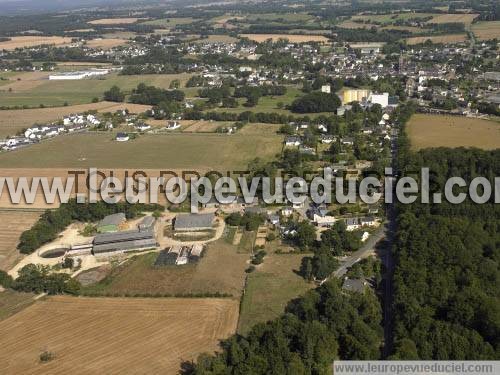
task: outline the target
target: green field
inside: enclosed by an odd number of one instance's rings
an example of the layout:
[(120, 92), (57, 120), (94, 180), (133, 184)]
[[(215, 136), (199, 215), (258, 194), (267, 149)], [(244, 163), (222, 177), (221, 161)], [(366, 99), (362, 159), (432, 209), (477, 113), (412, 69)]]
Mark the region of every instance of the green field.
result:
[(267, 160), (274, 159), (276, 155), (280, 153), (282, 144), (282, 137), (278, 135), (266, 135), (236, 134), (231, 136), (216, 134), (183, 134), (145, 135), (125, 143), (114, 141), (113, 133), (89, 133), (70, 136), (62, 136), (22, 149), (6, 153), (0, 155), (0, 167), (19, 168), (86, 168), (90, 167), (105, 168), (174, 169), (193, 169), (204, 171), (209, 169), (224, 170), (233, 170), (233, 168), (247, 168), (248, 162), (257, 157)]
[(172, 18), (162, 19), (152, 20), (140, 23), (144, 25), (157, 26), (161, 28), (165, 27), (166, 28), (171, 28), (175, 27), (179, 25), (192, 24), (195, 20), (195, 19), (189, 17), (185, 18)]
[(259, 13), (255, 14), (251, 14), (245, 17), (250, 21), (255, 21), (259, 20), (269, 22), (277, 22), (281, 21), (290, 23), (299, 22), (306, 22), (314, 19), (314, 17), (305, 13), (286, 13), (282, 14), (278, 13)]
[(253, 325), (273, 319), (283, 313), (286, 306), (290, 300), (303, 294), (314, 285), (308, 283), (300, 276), (295, 273), (300, 267), (301, 261), (304, 255), (279, 254), (269, 254), (261, 265), (252, 273), (248, 275), (247, 285), (241, 306), (240, 318), (238, 332), (242, 334), (246, 334)]
[(393, 14), (373, 15), (367, 15), (355, 16), (351, 18), (354, 20), (360, 20), (380, 23), (385, 25), (389, 25), (393, 24), (397, 21), (404, 20), (420, 18), (426, 18), (432, 16), (437, 16), (440, 14), (434, 13), (401, 13), (397, 14)]
[(0, 106), (22, 106), (37, 107), (41, 104), (48, 106), (63, 106), (66, 102), (69, 105), (92, 103), (93, 98), (102, 98), (103, 93), (110, 88), (115, 85), (119, 86), (122, 90), (129, 92), (139, 84), (142, 83), (168, 89), (171, 82), (175, 79), (179, 79), (183, 85), (189, 78), (191, 74), (153, 75), (135, 75), (131, 76), (112, 74), (102, 79), (88, 79), (73, 81), (46, 81), (42, 83), (34, 81), (33, 88), (25, 87), (18, 90), (14, 87), (12, 92), (4, 91), (0, 91)]
[(220, 112), (237, 113), (241, 113), (246, 111), (259, 112), (267, 112), (284, 114), (288, 115), (292, 114), (292, 112), (283, 108), (284, 109), (278, 109), (278, 103), (282, 102), (284, 106), (291, 104), (294, 100), (301, 96), (306, 95), (297, 87), (293, 86), (289, 86), (285, 95), (279, 96), (264, 96), (260, 98), (257, 106), (253, 107), (246, 107), (242, 105), (246, 102), (246, 98), (239, 98), (238, 100), (239, 106), (236, 108), (217, 108), (214, 110)]

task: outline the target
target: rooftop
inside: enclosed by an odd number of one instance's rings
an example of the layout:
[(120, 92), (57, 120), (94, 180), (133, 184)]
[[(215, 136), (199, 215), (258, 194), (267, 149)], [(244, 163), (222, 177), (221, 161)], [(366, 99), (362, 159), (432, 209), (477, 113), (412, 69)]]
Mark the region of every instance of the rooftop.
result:
[(104, 226), (113, 225), (117, 226), (123, 223), (126, 219), (126, 217), (124, 213), (117, 213), (115, 214), (109, 215), (105, 217), (99, 222), (98, 226), (100, 227)]
[(175, 230), (189, 229), (206, 228), (211, 228), (214, 218), (213, 212), (208, 214), (186, 214), (178, 215), (175, 220)]

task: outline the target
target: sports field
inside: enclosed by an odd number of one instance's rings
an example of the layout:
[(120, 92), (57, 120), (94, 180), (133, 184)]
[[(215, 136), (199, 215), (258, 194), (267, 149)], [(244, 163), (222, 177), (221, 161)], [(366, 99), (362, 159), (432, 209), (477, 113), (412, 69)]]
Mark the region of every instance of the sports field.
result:
[[(143, 83), (166, 89), (168, 89), (172, 81), (176, 79), (180, 80), (182, 87), (192, 74), (183, 74), (145, 75), (124, 75), (112, 74), (96, 79), (87, 79), (72, 81), (50, 81), (43, 77), (36, 80), (31, 80), (28, 84), (21, 87), (12, 87), (12, 91), (8, 91), (8, 87), (4, 86), (0, 86), (0, 107), (5, 106), (9, 107), (26, 105), (32, 107), (37, 107), (41, 104), (48, 106), (57, 106), (83, 104), (90, 104), (94, 98), (102, 98), (104, 92), (113, 86), (116, 85), (126, 92), (131, 92), (138, 84)], [(12, 84), (18, 85), (22, 82), (16, 82)]]
[(0, 138), (16, 135), (20, 131), (35, 124), (60, 120), (67, 115), (86, 112), (86, 111), (95, 110), (99, 112), (114, 112), (121, 109), (127, 109), (132, 113), (141, 113), (152, 107), (149, 106), (139, 105), (128, 103), (98, 102), (97, 103), (49, 108), (14, 110), (0, 110)]
[(254, 135), (184, 134), (144, 135), (128, 142), (115, 142), (113, 133), (86, 133), (84, 134), (62, 136), (28, 147), (6, 153), (0, 155), (0, 168), (86, 168), (90, 167), (105, 168), (174, 169), (185, 169), (205, 171), (211, 169), (223, 171), (247, 167), (248, 162), (259, 156), (263, 161), (272, 159), (281, 152), (282, 137), (278, 135), (266, 136)]
[(410, 138), (412, 148), (416, 150), (435, 147), (475, 147), (488, 150), (493, 149), (500, 148), (500, 124), (497, 122), (485, 120), (470, 118), (450, 116), (430, 115), (417, 114), (412, 117), (407, 126), (407, 132)]
[[(15, 315), (0, 322), (0, 365), (3, 374), (101, 374), (139, 373), (174, 374), (179, 373), (181, 362), (193, 360), (202, 352), (213, 352), (218, 350), (219, 340), (227, 338), (235, 332), (238, 316), (238, 301), (231, 299), (143, 299), (52, 297), (36, 303)], [(46, 363), (41, 363), (39, 357), (44, 350), (54, 354), (54, 359)]]
[[(18, 210), (20, 211), (0, 211), (0, 270), (8, 271), (16, 262), (21, 256), (17, 248), (20, 235), (26, 230), (30, 229), (37, 220), (42, 212), (29, 212)], [(0, 293), (0, 300), (2, 298)]]

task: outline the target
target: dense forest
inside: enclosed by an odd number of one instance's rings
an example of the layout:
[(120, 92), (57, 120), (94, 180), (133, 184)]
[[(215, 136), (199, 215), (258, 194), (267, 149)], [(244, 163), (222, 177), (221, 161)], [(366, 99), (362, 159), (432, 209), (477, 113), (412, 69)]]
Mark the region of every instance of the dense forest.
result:
[[(460, 359), (471, 360), (500, 358), (500, 270), (500, 245), (499, 228), (500, 210), (492, 201), (479, 205), (467, 200), (458, 206), (448, 203), (399, 205), (397, 223), (398, 229), (395, 247), (396, 266), (394, 279), (395, 351), (391, 358), (398, 359)], [(452, 176), (463, 177), (468, 184), (476, 176), (483, 176), (493, 182), (494, 176), (498, 176), (500, 171), (500, 151), (483, 151), (475, 149), (430, 149), (411, 154), (407, 149), (408, 142), (403, 136), (400, 165), (404, 165), (403, 171), (415, 171), (428, 166), (431, 172), (431, 194), (443, 189), (445, 181)]]
[(203, 355), (199, 357), (196, 365), (186, 364), (186, 373), (208, 374), (330, 374), (333, 360), (337, 358), (352, 359), (379, 359), (382, 333), (380, 305), (374, 293), (368, 290), (365, 294), (355, 293), (346, 293), (341, 290), (338, 280), (333, 280), (299, 298), (289, 303), (285, 314), (275, 320), (256, 325), (246, 336), (235, 335), (222, 344), (223, 351), (215, 356)]

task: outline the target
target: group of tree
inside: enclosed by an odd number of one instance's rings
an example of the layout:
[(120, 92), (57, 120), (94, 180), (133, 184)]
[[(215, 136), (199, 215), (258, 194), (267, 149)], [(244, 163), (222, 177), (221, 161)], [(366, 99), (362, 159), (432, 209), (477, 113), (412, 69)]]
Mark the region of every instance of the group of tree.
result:
[(125, 95), (118, 86), (115, 85), (108, 90), (104, 92), (104, 99), (105, 101), (116, 102), (123, 102), (125, 99)]
[(366, 360), (379, 358), (382, 334), (381, 323), (381, 307), (375, 295), (371, 292), (346, 294), (341, 291), (339, 280), (333, 280), (289, 303), (284, 314), (277, 319), (254, 326), (246, 336), (236, 335), (222, 343), (222, 351), (214, 355), (201, 355), (188, 373), (203, 375), (216, 374), (323, 374), (330, 372), (333, 360), (338, 359)]
[(233, 226), (243, 227), (246, 231), (254, 231), (258, 229), (260, 225), (264, 223), (266, 219), (264, 215), (259, 214), (255, 213), (247, 212), (243, 214), (237, 213), (233, 213), (228, 216), (225, 221), (228, 225)]
[(331, 112), (335, 112), (341, 104), (341, 102), (338, 96), (334, 94), (330, 94), (321, 92), (313, 92), (297, 99), (291, 104), (290, 108), (292, 112), (297, 113), (310, 113)]
[(171, 102), (169, 101), (181, 102), (185, 99), (185, 95), (183, 91), (177, 90), (167, 90), (163, 89), (153, 86), (148, 86), (144, 83), (140, 83), (132, 92), (130, 98), (130, 102), (137, 104), (151, 105), (156, 106), (163, 102)]
[(68, 273), (51, 273), (49, 266), (29, 264), (19, 270), (17, 279), (13, 280), (10, 276), (3, 271), (0, 271), (0, 285), (5, 288), (9, 288), (21, 292), (29, 292), (38, 294), (42, 293), (46, 293), (50, 295), (61, 294), (69, 294), (76, 295), (79, 293), (81, 285), (77, 280), (72, 278)]

